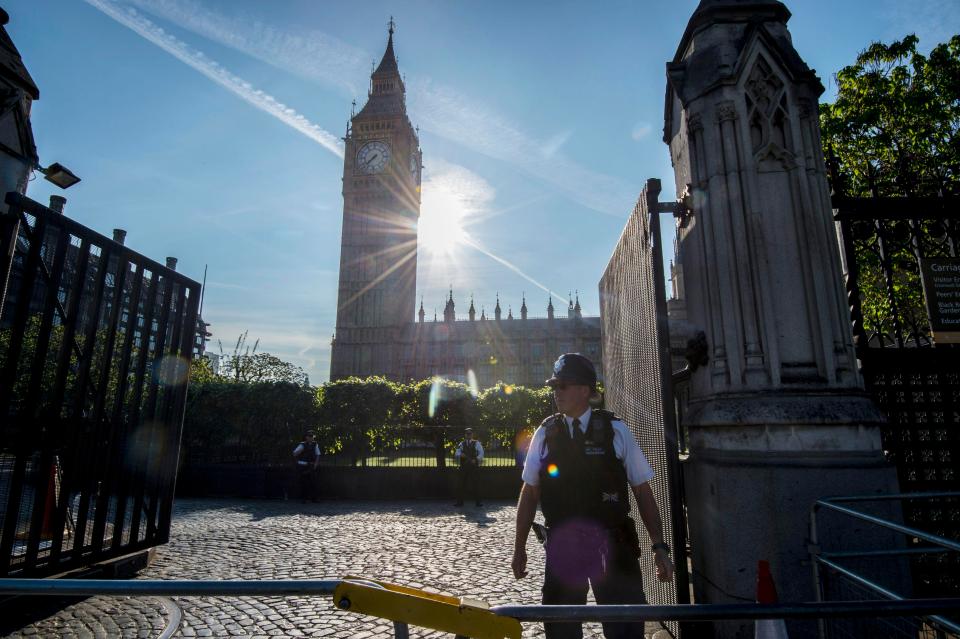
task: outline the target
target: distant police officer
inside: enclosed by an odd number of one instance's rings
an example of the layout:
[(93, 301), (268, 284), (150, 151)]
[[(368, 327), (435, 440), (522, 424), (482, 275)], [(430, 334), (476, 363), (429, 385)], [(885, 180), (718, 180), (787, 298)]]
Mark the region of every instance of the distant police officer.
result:
[(316, 502), (316, 489), (315, 472), (319, 464), (320, 450), (318, 445), (314, 440), (314, 434), (311, 430), (305, 433), (304, 440), (299, 443), (293, 452), (293, 456), (296, 461), (301, 501), (305, 502), (308, 499)]
[[(526, 543), (539, 502), (546, 521), (546, 561), (542, 603), (547, 604), (585, 604), (588, 586), (592, 585), (597, 604), (646, 604), (639, 561), (641, 551), (635, 525), (629, 516), (629, 490), (635, 495), (640, 515), (652, 541), (658, 579), (669, 582), (675, 570), (665, 543), (657, 505), (649, 483), (655, 474), (626, 425), (608, 411), (590, 409), (589, 401), (596, 389), (596, 372), (590, 360), (576, 352), (562, 355), (554, 364), (553, 375), (546, 383), (551, 386), (559, 413), (546, 419), (533, 435), (522, 474), (523, 482), (518, 505), (512, 569), (517, 579), (527, 575)], [(644, 623), (603, 623), (606, 638), (644, 637)], [(579, 623), (545, 623), (546, 636), (550, 639), (583, 637)]]
[(483, 448), (479, 441), (473, 438), (473, 428), (465, 428), (465, 438), (458, 445), (455, 452), (455, 457), (460, 463), (460, 477), (459, 496), (454, 506), (462, 506), (468, 490), (475, 500), (475, 505), (479, 507), (482, 503), (479, 497), (479, 491), (477, 473), (479, 466), (483, 459), (484, 453)]

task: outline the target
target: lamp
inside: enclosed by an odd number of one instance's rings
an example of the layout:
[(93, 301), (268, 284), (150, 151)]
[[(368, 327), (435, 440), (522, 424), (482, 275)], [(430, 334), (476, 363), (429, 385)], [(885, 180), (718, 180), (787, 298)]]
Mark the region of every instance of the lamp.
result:
[(45, 168), (38, 165), (37, 169), (44, 175), (45, 179), (62, 189), (67, 189), (82, 180), (64, 166), (58, 163), (54, 163)]

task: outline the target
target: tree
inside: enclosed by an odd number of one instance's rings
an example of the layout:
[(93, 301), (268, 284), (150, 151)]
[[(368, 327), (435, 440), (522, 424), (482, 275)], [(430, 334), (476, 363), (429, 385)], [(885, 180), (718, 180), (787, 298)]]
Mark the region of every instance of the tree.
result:
[(960, 35), (937, 46), (925, 57), (917, 51), (918, 37), (911, 35), (887, 45), (877, 41), (858, 55), (854, 64), (836, 73), (837, 99), (820, 106), (820, 121), (825, 154), (836, 159), (847, 196), (886, 195), (960, 195), (960, 144), (957, 134), (960, 123)]
[(499, 382), (498, 384), (479, 393), (477, 400), (480, 416), (480, 423), (493, 437), (503, 440), (508, 437), (512, 439), (516, 430), (529, 428), (538, 423), (545, 415), (540, 413), (541, 403), (534, 391), (523, 386), (510, 385)]
[(191, 360), (189, 380), (191, 384), (203, 384), (213, 382), (218, 379), (212, 369), (210, 362), (206, 357), (195, 357)]
[[(837, 97), (833, 103), (820, 105), (820, 120), (824, 151), (834, 164), (834, 189), (846, 196), (960, 196), (960, 141), (957, 134), (960, 127), (960, 35), (934, 48), (927, 57), (917, 51), (918, 39), (912, 35), (890, 44), (874, 43), (858, 55), (854, 64), (836, 73)], [(850, 231), (855, 242), (864, 330), (882, 337), (891, 334), (896, 319), (907, 336), (914, 335), (919, 341), (929, 328), (921, 291), (919, 271), (911, 240), (911, 221), (889, 221), (885, 228), (885, 258), (893, 272), (890, 283), (877, 250), (878, 234), (872, 222), (851, 222)], [(919, 230), (922, 237), (942, 237), (943, 229), (933, 222), (924, 222)]]
[(184, 422), (183, 444), (187, 457), (203, 461), (234, 457), (240, 461), (259, 463), (287, 463), (294, 444), (306, 430), (314, 428), (320, 419), (314, 391), (306, 386), (284, 382), (238, 383), (220, 380), (190, 384)]
[(478, 416), (475, 399), (469, 387), (465, 384), (439, 377), (408, 384), (401, 392), (403, 400), (397, 419), (409, 424), (415, 424), (428, 430), (434, 445), (438, 467), (445, 467), (446, 458), (453, 448), (452, 443), (459, 433), (453, 434), (449, 431), (453, 428), (460, 429), (476, 423)]
[(334, 450), (342, 450), (349, 453), (354, 465), (359, 461), (365, 464), (367, 455), (377, 437), (381, 439), (387, 436), (397, 393), (396, 385), (382, 377), (371, 377), (364, 379), (353, 377), (323, 384), (317, 391), (321, 422), (333, 437), (330, 443)]
[(226, 357), (223, 352), (222, 343), (220, 343), (221, 356), (223, 360), (223, 369), (220, 375), (235, 382), (246, 382), (250, 383), (267, 382), (284, 382), (302, 385), (308, 384), (308, 377), (304, 370), (269, 353), (256, 353), (260, 340), (256, 340), (252, 348), (246, 343), (249, 332), (245, 332), (239, 336), (232, 354)]

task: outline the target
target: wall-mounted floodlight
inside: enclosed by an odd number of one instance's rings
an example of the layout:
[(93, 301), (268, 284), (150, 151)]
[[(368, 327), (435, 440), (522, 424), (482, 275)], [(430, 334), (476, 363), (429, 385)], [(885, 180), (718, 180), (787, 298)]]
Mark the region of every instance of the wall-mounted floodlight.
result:
[(62, 189), (67, 189), (82, 180), (67, 168), (58, 163), (54, 163), (47, 167), (38, 166), (37, 169), (44, 175), (45, 179)]

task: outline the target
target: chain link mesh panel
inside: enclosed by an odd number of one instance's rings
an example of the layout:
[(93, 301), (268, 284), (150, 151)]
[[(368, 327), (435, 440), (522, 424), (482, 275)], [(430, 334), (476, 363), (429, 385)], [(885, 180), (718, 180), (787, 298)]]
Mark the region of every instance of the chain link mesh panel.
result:
[[(656, 215), (656, 196), (659, 191), (659, 181), (650, 180), (626, 225), (600, 282), (604, 374), (607, 406), (626, 422), (656, 472), (651, 484), (659, 506), (664, 527), (664, 536), (674, 547), (674, 555), (676, 563), (685, 562), (682, 535), (675, 534), (674, 491), (671, 485), (671, 466), (677, 463), (676, 446), (668, 446), (665, 436), (664, 384), (671, 371), (661, 369), (661, 339), (659, 335), (657, 295), (664, 296), (664, 284), (657, 275), (657, 263), (662, 259), (658, 223), (651, 224), (651, 212)], [(649, 550), (651, 544), (634, 502), (631, 511), (640, 532), (645, 589), (648, 601), (653, 604), (678, 604), (678, 579), (665, 583), (657, 579), (653, 555)], [(676, 637), (678, 631), (677, 624), (673, 621), (667, 625)]]

